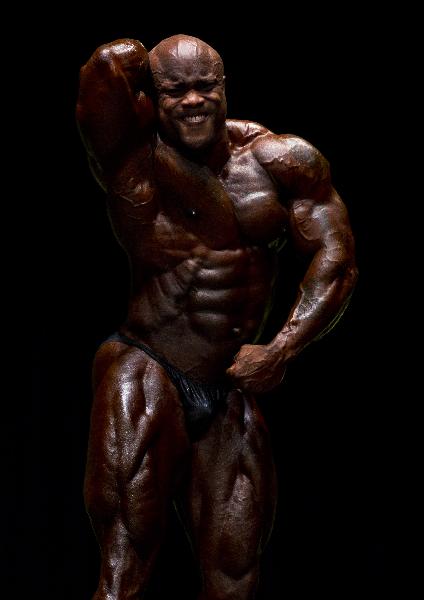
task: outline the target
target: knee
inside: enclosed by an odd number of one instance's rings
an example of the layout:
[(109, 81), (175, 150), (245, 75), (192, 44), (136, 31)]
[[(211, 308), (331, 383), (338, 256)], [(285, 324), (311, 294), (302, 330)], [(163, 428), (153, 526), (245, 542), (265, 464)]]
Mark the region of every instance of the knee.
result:
[(158, 549), (158, 541), (151, 547), (134, 539), (121, 519), (117, 518), (111, 523), (104, 525), (99, 537), (100, 544), (102, 548), (101, 565), (99, 584), (93, 600), (133, 600), (140, 597), (147, 584)]
[(249, 600), (254, 597), (254, 593), (257, 587), (258, 582), (259, 570), (258, 565), (255, 565), (239, 576), (235, 576), (227, 573), (221, 570), (216, 570), (205, 575), (204, 580), (204, 588), (202, 596), (202, 600)]

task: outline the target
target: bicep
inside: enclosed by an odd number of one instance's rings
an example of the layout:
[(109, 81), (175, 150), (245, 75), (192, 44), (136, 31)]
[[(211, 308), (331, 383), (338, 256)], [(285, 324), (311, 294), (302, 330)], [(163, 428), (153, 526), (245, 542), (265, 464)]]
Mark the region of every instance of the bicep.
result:
[(294, 244), (299, 253), (310, 258), (320, 252), (321, 256), (335, 263), (347, 263), (353, 255), (353, 239), (345, 206), (332, 185), (329, 163), (319, 151), (307, 141), (296, 136), (271, 134), (258, 140), (255, 149), (256, 158), (272, 178), (281, 193), (282, 200), (288, 208), (291, 234)]
[(294, 199), (289, 202), (290, 228), (291, 236), (296, 249), (305, 258), (321, 253), (329, 265), (333, 264), (335, 268), (342, 265), (344, 266), (352, 260), (354, 252), (354, 242), (346, 207), (334, 189), (330, 185), (327, 194), (318, 198)]
[(118, 162), (123, 153), (136, 141), (140, 142), (148, 128), (148, 123), (152, 118), (153, 112), (150, 100), (143, 92), (136, 90), (136, 82), (147, 68), (148, 62), (147, 52), (141, 44), (134, 41), (125, 40), (120, 44), (114, 43), (103, 46), (97, 50), (81, 70), (79, 94), (76, 115), (81, 135), (89, 155), (103, 166), (107, 167), (109, 162)]

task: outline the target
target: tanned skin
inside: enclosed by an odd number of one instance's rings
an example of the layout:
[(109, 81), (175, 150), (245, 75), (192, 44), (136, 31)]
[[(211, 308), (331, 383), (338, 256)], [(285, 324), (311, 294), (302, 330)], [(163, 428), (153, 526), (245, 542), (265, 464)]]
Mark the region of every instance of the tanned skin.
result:
[[(218, 53), (199, 39), (178, 35), (164, 40), (149, 53), (139, 41), (124, 38), (99, 47), (82, 69), (77, 119), (94, 175), (107, 194), (108, 210), (116, 237), (128, 255), (132, 274), (132, 287), (127, 318), (120, 332), (145, 344), (193, 380), (212, 383), (227, 376), (234, 384), (224, 406), (198, 440), (188, 437), (180, 396), (163, 367), (139, 349), (114, 341), (104, 343), (97, 352), (94, 367), (94, 397), (85, 488), (86, 503), (102, 552), (101, 574), (94, 600), (125, 600), (141, 598), (166, 528), (171, 502), (177, 503), (202, 571), (201, 600), (253, 599), (257, 585), (260, 555), (271, 531), (276, 501), (276, 481), (268, 433), (256, 401), (257, 394), (273, 389), (281, 382), (287, 366), (305, 346), (324, 333), (344, 310), (356, 282), (354, 244), (345, 207), (331, 183), (328, 163), (316, 148), (296, 135), (276, 135), (254, 122), (227, 120), (223, 65)], [(268, 305), (277, 261), (270, 242), (288, 235), (308, 264), (295, 302), (284, 325), (268, 345), (254, 344)]]

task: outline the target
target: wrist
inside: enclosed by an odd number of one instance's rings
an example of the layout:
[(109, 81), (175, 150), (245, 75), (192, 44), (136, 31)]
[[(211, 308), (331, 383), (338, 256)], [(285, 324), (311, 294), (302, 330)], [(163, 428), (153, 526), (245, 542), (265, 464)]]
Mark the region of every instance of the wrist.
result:
[(292, 341), (286, 333), (280, 332), (268, 345), (270, 352), (275, 355), (281, 360), (285, 363), (291, 361), (297, 356), (301, 349), (296, 349)]

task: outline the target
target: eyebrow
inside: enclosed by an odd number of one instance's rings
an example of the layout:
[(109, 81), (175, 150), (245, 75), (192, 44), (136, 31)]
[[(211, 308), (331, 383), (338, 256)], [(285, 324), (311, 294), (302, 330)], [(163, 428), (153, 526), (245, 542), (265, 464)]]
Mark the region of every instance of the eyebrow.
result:
[(201, 83), (212, 84), (222, 84), (224, 80), (224, 77), (215, 76), (207, 77), (201, 77), (186, 81), (187, 80), (165, 80), (161, 82), (158, 87), (161, 89), (180, 88), (184, 87), (191, 84)]

